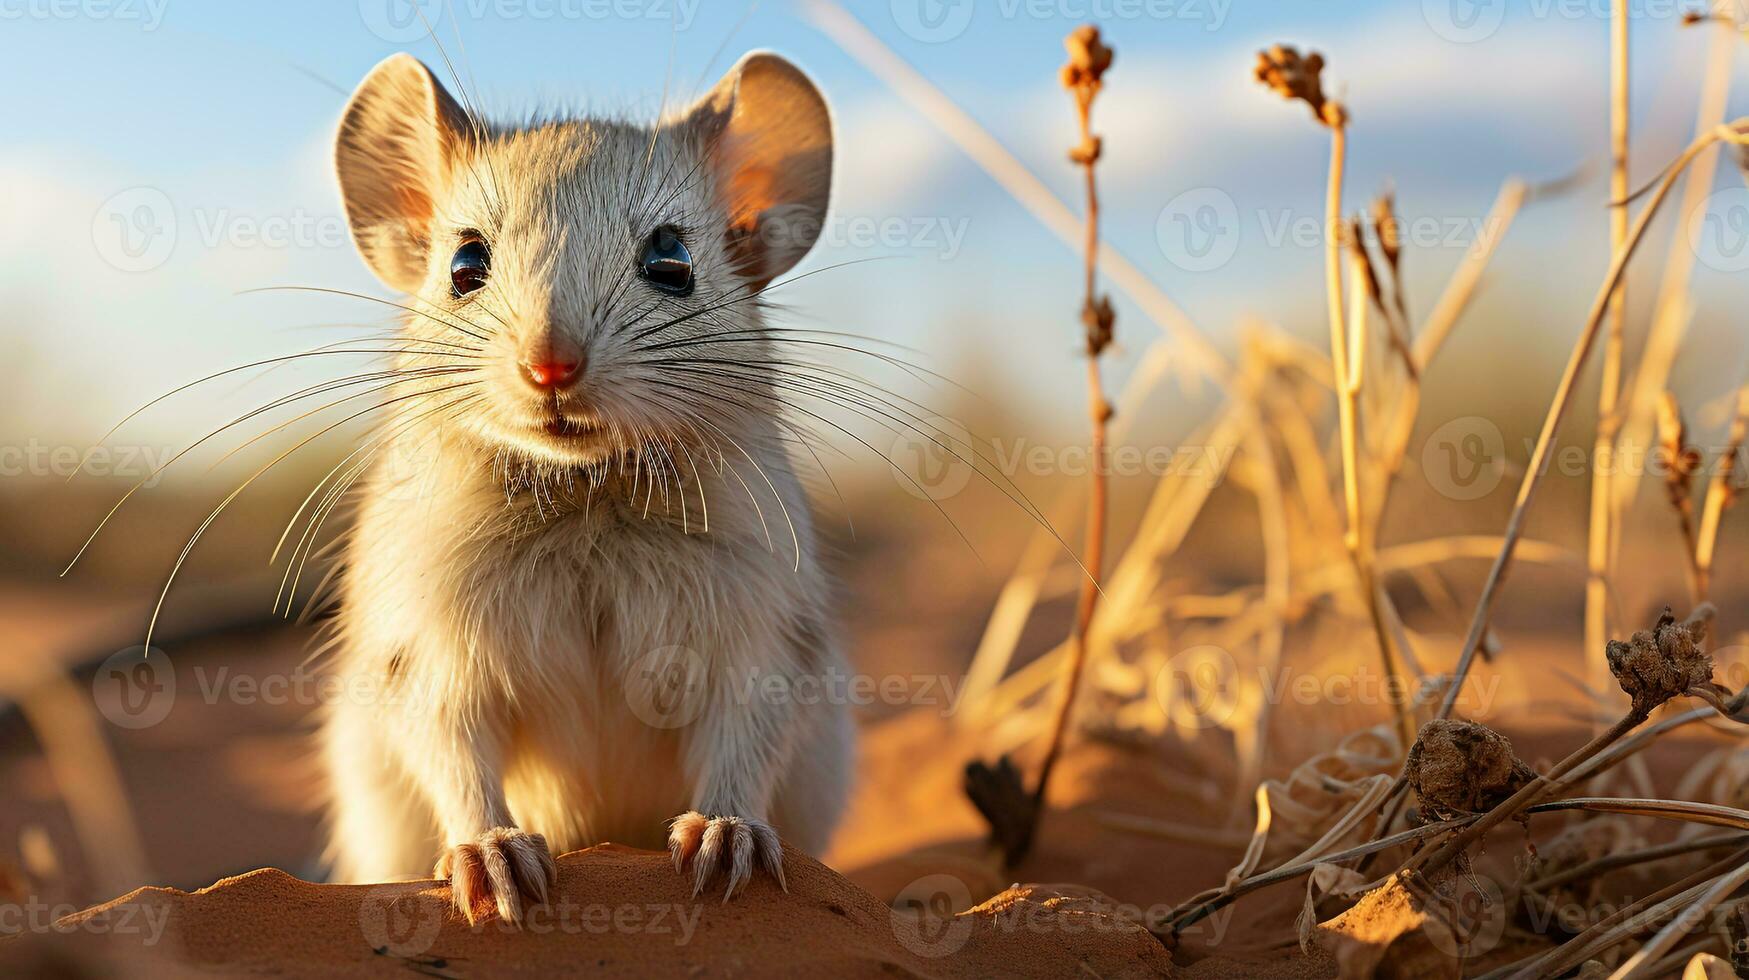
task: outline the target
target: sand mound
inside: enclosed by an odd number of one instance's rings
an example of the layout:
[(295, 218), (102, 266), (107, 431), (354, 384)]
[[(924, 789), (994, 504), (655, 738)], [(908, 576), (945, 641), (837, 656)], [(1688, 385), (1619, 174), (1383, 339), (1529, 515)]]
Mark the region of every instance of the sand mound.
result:
[(246, 976), (263, 975), (345, 977), (393, 974), (464, 978), (511, 976), (912, 976), (916, 977), (1065, 976), (1143, 977), (1172, 975), (1169, 955), (1145, 930), (1117, 915), (1099, 892), (1066, 886), (1017, 886), (966, 912), (952, 915), (953, 888), (912, 890), (909, 910), (893, 909), (823, 865), (795, 851), (786, 852), (787, 894), (763, 878), (727, 906), (714, 896), (693, 899), (665, 855), (608, 844), (562, 856), (556, 895), (518, 933), (494, 921), (472, 927), (449, 911), (447, 886), (431, 881), (366, 886), (312, 884), (271, 868), (227, 879), (195, 892), (145, 887), (114, 901), (64, 917), (27, 924), (26, 935), (0, 943), (0, 975)]

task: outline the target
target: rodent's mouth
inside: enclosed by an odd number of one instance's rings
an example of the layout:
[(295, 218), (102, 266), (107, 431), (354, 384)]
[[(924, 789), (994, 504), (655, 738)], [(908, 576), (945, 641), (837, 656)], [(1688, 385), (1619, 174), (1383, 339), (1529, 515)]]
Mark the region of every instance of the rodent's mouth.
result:
[(571, 439), (591, 437), (601, 432), (601, 426), (593, 422), (562, 417), (555, 417), (545, 422), (542, 427), (548, 435), (561, 439)]

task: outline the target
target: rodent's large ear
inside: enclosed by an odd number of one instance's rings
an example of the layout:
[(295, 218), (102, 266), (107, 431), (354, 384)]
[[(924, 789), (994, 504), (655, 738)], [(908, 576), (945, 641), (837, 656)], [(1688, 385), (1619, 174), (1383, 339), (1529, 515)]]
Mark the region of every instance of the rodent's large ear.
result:
[(375, 66), (347, 103), (336, 139), (336, 161), (338, 178), (353, 237), (364, 260), (386, 285), (401, 292), (414, 292), (423, 280), (433, 213), (457, 150), (470, 132), (468, 117), (421, 62), (406, 53), (397, 53)]
[(795, 265), (820, 237), (830, 197), (833, 142), (830, 114), (825, 101), (810, 79), (786, 59), (766, 51), (747, 54), (688, 114), (687, 123), (703, 130), (721, 202), (731, 219), (728, 246), (741, 270), (760, 288)]

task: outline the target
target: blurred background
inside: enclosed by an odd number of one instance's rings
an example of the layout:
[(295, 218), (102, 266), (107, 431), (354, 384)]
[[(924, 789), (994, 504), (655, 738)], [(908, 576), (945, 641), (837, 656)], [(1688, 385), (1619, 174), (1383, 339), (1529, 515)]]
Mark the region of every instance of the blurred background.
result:
[[(267, 562), (282, 527), (319, 477), (352, 448), (344, 433), (313, 443), (250, 485), (201, 538), (168, 596), (155, 642), (170, 667), (113, 691), (99, 665), (137, 645), (179, 553), (215, 506), (290, 441), (221, 458), (267, 425), (231, 429), (158, 471), (202, 436), (265, 401), (333, 375), (336, 366), (263, 366), (186, 389), (130, 418), (152, 399), (210, 374), (382, 330), (391, 310), (349, 297), (250, 290), (307, 285), (388, 297), (353, 251), (329, 163), (333, 128), (350, 88), (387, 54), (410, 50), (447, 78), (446, 57), (489, 117), (514, 118), (538, 107), (649, 118), (701, 94), (745, 49), (774, 48), (807, 69), (833, 103), (839, 136), (832, 220), (783, 298), (790, 324), (850, 332), (957, 385), (848, 353), (840, 363), (918, 401), (994, 461), (1000, 480), (960, 472), (915, 436), (876, 429), (840, 445), (821, 523), (843, 556), (844, 605), (862, 670), (964, 678), (998, 592), (1038, 525), (1019, 495), (1047, 510), (1086, 479), (1079, 270), (1073, 220), (1082, 210), (1072, 107), (1057, 82), (1064, 33), (1092, 20), (1118, 53), (1096, 111), (1106, 241), (1155, 292), (1149, 298), (1110, 282), (1119, 341), (1104, 363), (1141, 464), (1113, 476), (1115, 554), (1168, 471), (1206, 480), (1209, 500), (1165, 576), (1217, 590), (1258, 579), (1262, 548), (1246, 492), (1228, 485), (1221, 466), (1236, 447), (1205, 435), (1219, 395), (1178, 338), (1159, 329), (1164, 296), (1216, 353), (1235, 359), (1251, 338), (1322, 351), (1325, 130), (1253, 81), (1256, 51), (1283, 40), (1326, 55), (1325, 87), (1350, 107), (1350, 207), (1392, 189), (1405, 233), (1404, 295), (1424, 315), (1469, 254), (1498, 247), (1423, 389), (1402, 480), (1382, 523), (1383, 545), (1425, 534), (1498, 534), (1566, 353), (1607, 265), (1608, 5), (1601, 0), (875, 0), (838, 5), (804, 0), (381, 0), (254, 5), (204, 0), (0, 0), (0, 74), (9, 96), (0, 155), (0, 564), (0, 864), (84, 903), (149, 881), (189, 887), (266, 863), (313, 876), (318, 840), (307, 735), (322, 695), (298, 687), (312, 628), (272, 614), (285, 566)], [(1749, 362), (1742, 322), (1749, 255), (1749, 191), (1727, 158), (1701, 191), (1659, 216), (1629, 281), (1629, 351), (1641, 347), (1671, 261), (1686, 253), (1686, 341), (1670, 372), (1698, 446), (1717, 453)], [(1726, 119), (1740, 113), (1749, 58), (1729, 56), (1734, 29), (1683, 22), (1699, 5), (1651, 0), (1632, 6), (1632, 184), (1649, 182), (1692, 137), (1707, 71), (1725, 72)], [(1530, 524), (1550, 557), (1518, 572), (1495, 625), (1549, 651), (1548, 670), (1585, 674), (1579, 646), (1588, 463), (1559, 465)], [(1634, 626), (1683, 592), (1683, 569), (1656, 473), (1648, 473), (1621, 543), (1620, 621)], [(1485, 486), (1430, 475), (1458, 436), (1481, 435)], [(1740, 593), (1743, 535), (1726, 525), (1715, 578), (1721, 603)], [(1059, 639), (1067, 615), (1059, 602), (1026, 626), (1015, 664)], [(1581, 390), (1560, 444), (1590, 452), (1595, 379)], [(1467, 612), (1490, 554), (1484, 549), (1451, 568), (1450, 591)], [(1492, 208), (1511, 178), (1533, 189), (1507, 231)], [(139, 485), (67, 577), (60, 575), (113, 505)], [(1492, 712), (1525, 711), (1529, 694), (1507, 688)], [(871, 725), (903, 706), (867, 705)], [(1420, 628), (1461, 635), (1462, 620)], [(1076, 542), (1074, 510), (1057, 526)]]

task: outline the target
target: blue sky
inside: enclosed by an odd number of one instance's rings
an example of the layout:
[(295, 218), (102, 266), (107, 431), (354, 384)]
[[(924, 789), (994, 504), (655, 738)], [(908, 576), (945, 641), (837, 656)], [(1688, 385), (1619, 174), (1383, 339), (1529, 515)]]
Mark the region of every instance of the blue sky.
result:
[[(872, 0), (848, 4), (856, 18), (974, 117), (1079, 211), (1076, 178), (1062, 157), (1074, 126), (1067, 99), (1054, 84), (1062, 34), (1084, 19), (1099, 20), (1119, 55), (1094, 123), (1108, 143), (1104, 177), (1109, 237), (1226, 347), (1247, 317), (1266, 319), (1315, 340), (1321, 334), (1319, 223), (1326, 138), (1303, 111), (1261, 90), (1249, 77), (1255, 50), (1280, 40), (1323, 51), (1353, 116), (1351, 202), (1393, 182), (1403, 215), (1423, 231), (1409, 258), (1411, 293), (1423, 314), (1507, 174), (1550, 180), (1592, 163), (1592, 177), (1563, 199), (1535, 207), (1513, 231), (1476, 317), (1471, 358), (1497, 353), (1502, 340), (1538, 356), (1565, 347), (1605, 264), (1605, 216), (1598, 168), (1605, 142), (1606, 0)], [(237, 295), (242, 289), (295, 282), (383, 294), (346, 242), (327, 149), (344, 95), (380, 58), (401, 49), (441, 64), (430, 39), (403, 40), (408, 0), (266, 3), (219, 0), (0, 0), (0, 69), (11, 97), (0, 163), (0, 209), (10, 233), (0, 245), (0, 353), (10, 365), (2, 439), (89, 440), (141, 401), (203, 373), (344, 336), (307, 329), (309, 323), (380, 319), (377, 311), (344, 301)], [(1080, 406), (1079, 373), (1063, 369), (1075, 349), (1075, 259), (935, 129), (815, 27), (802, 0), (455, 0), (432, 3), (445, 48), (490, 113), (546, 105), (653, 113), (671, 69), (678, 94), (708, 84), (746, 48), (775, 48), (802, 64), (825, 89), (839, 119), (838, 236), (801, 270), (876, 255), (891, 257), (800, 282), (788, 298), (805, 321), (915, 346), (928, 366), (975, 375), (980, 388), (1046, 417)], [(1634, 171), (1647, 178), (1688, 139), (1707, 37), (1679, 26), (1675, 0), (1635, 0)], [(1172, 209), (1212, 191), (1231, 204), (1240, 230), (1225, 261), (1206, 269), (1174, 250)], [(167, 252), (132, 255), (115, 249), (142, 202), (173, 218)], [(136, 438), (170, 440), (234, 392), (219, 391), (148, 416)], [(1120, 294), (1119, 378), (1156, 333)], [(1701, 268), (1701, 293), (1740, 300), (1742, 270)], [(1731, 340), (1710, 366), (1722, 391), (1743, 372), (1743, 343)], [(1722, 168), (1721, 192), (1742, 183)]]

